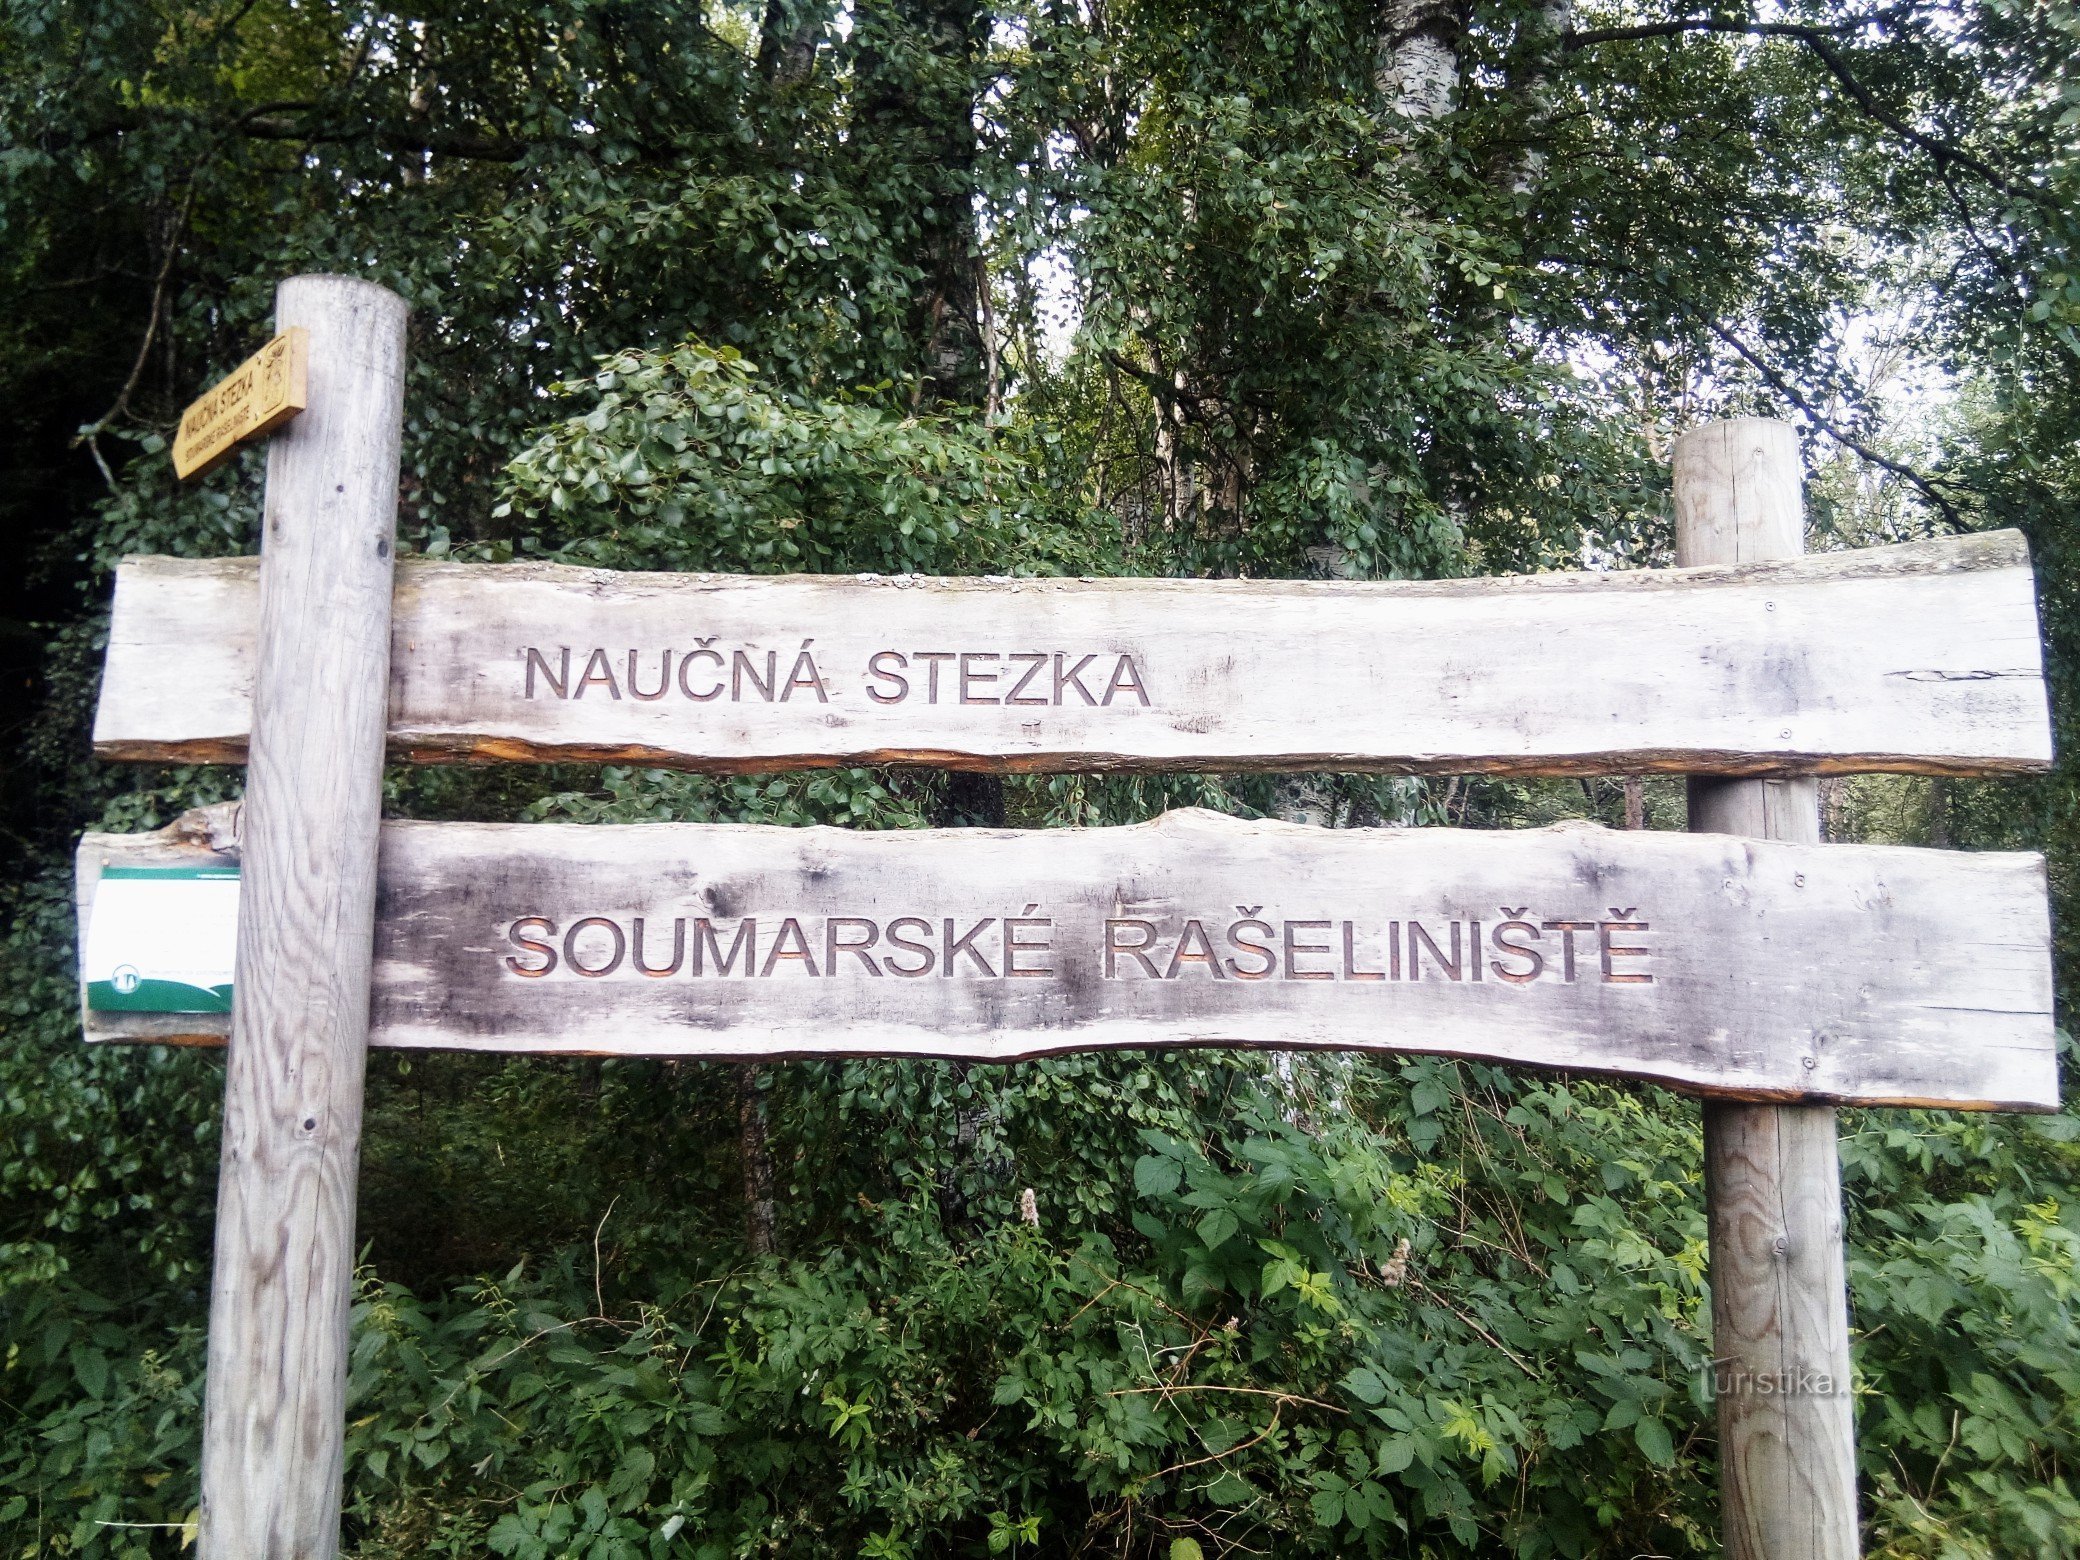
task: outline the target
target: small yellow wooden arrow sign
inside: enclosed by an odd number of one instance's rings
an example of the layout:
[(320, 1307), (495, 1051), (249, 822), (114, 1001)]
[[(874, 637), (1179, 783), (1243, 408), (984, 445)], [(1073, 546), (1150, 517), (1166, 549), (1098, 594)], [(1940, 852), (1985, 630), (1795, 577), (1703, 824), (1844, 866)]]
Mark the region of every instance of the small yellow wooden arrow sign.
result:
[(184, 479), (207, 472), (226, 459), (240, 442), (268, 433), (305, 409), (307, 392), (307, 332), (301, 327), (290, 327), (184, 410), (172, 451), (177, 477)]

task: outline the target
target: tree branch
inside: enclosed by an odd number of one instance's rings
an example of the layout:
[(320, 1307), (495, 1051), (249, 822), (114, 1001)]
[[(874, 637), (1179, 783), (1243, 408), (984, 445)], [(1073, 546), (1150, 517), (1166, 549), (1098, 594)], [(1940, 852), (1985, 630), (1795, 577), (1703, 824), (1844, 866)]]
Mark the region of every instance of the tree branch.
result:
[[(261, 104), (228, 122), (215, 122), (179, 109), (153, 107), (115, 115), (88, 128), (42, 136), (35, 143), (47, 154), (104, 141), (163, 123), (184, 124), (219, 136), (312, 144), (347, 144), (367, 141), (389, 151), (511, 164), (523, 161), (535, 144), (469, 131), (402, 131), (378, 126), (330, 127), (291, 116), (314, 111), (317, 105), (295, 102)], [(559, 144), (583, 146), (576, 141)]]
[[(1934, 481), (1907, 465), (1879, 453), (1830, 418), (1784, 376), (1710, 314), (1679, 298), (1660, 292), (1661, 300), (1675, 311), (1702, 324), (1733, 351), (1820, 430), (1860, 458), (1903, 479), (1941, 512), (1947, 522), (1958, 532), (1971, 529), (1968, 522), (1954, 502), (1939, 491)], [(1626, 265), (1555, 251), (1544, 256), (1554, 263), (1636, 277), (1641, 273)]]
[(1843, 36), (1897, 20), (1910, 6), (1846, 20), (1832, 25), (1756, 22), (1712, 17), (1678, 18), (1660, 22), (1596, 29), (1570, 29), (1561, 34), (1561, 42), (1569, 51), (1609, 42), (1670, 37), (1692, 32), (1712, 32), (1769, 36), (1817, 34)]
[(1870, 118), (1945, 166), (1953, 163), (1974, 173), (2003, 195), (2035, 201), (2043, 198), (2043, 192), (2009, 177), (1981, 158), (1950, 141), (1921, 132), (1881, 105), (1853, 73), (1836, 46), (1839, 37), (1894, 19), (1898, 12), (1884, 12), (1826, 27), (1801, 24), (1743, 21), (1715, 18), (1689, 18), (1653, 24), (1569, 32), (1561, 40), (1569, 53), (1604, 43), (1679, 36), (1690, 32), (1788, 38), (1804, 44)]
[(1159, 374), (1143, 368), (1117, 352), (1108, 350), (1103, 357), (1110, 366), (1140, 383), (1153, 398), (1169, 408), (1179, 421), (1204, 423), (1206, 419), (1202, 409), (1205, 398), (1188, 393), (1166, 380)]
[(190, 215), (196, 195), (197, 173), (191, 170), (183, 198), (167, 225), (163, 256), (154, 281), (145, 331), (128, 375), (111, 407), (95, 422), (80, 429), (71, 443), (75, 448), (85, 444), (112, 491), (118, 486), (97, 441), (119, 416), (126, 414), (130, 398), (140, 383), (165, 311), (167, 286), (180, 249), (180, 237)]
[(1969, 530), (1968, 523), (1952, 501), (1941, 493), (1931, 480), (1912, 468), (1874, 450), (1837, 425), (1763, 359), (1714, 318), (1698, 315), (1710, 330), (1827, 435), (1864, 460), (1903, 479), (1939, 510), (1955, 531)]
[(329, 128), (298, 122), (285, 117), (255, 112), (229, 128), (231, 133), (259, 140), (293, 141), (309, 144), (348, 144), (368, 141), (387, 151), (442, 156), (463, 160), (513, 164), (524, 160), (530, 148), (525, 144), (465, 131), (400, 132), (376, 127)]

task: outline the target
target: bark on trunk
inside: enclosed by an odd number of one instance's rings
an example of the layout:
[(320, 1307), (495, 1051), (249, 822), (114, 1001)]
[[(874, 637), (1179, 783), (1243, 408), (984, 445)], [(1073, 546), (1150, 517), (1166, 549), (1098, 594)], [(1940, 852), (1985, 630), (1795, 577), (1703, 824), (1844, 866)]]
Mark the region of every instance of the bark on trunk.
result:
[(1575, 0), (1545, 0), (1528, 30), (1529, 61), (1514, 88), (1520, 104), (1518, 118), (1524, 142), (1507, 171), (1507, 181), (1513, 193), (1528, 196), (1541, 184), (1549, 158), (1548, 144), (1554, 116), (1555, 94), (1551, 68), (1559, 53), (1561, 36), (1574, 24)]
[(1386, 103), (1404, 118), (1425, 122), (1449, 112), (1456, 102), (1461, 23), (1451, 0), (1387, 0), (1381, 11), (1377, 85)]
[[(989, 14), (974, 0), (865, 0), (855, 8), (859, 55), (861, 137), (873, 151), (909, 166), (923, 186), (917, 214), (922, 229), (918, 263), (925, 275), (912, 332), (922, 351), (918, 403), (924, 409), (982, 409), (994, 399), (994, 377), (985, 328), (987, 274), (975, 212), (977, 147), (974, 119), (977, 66), (985, 39)], [(966, 1230), (970, 1221), (965, 1187), (980, 1174), (976, 1145), (989, 1111), (977, 1093), (955, 1107), (954, 1141), (941, 1202), (942, 1220), (951, 1232)], [(954, 774), (941, 793), (935, 821), (943, 826), (1003, 827), (1006, 807), (1003, 780), (995, 775)], [(968, 1080), (967, 1065), (955, 1063), (955, 1089)]]
[(776, 1255), (774, 1177), (767, 1131), (766, 1105), (760, 1086), (763, 1068), (754, 1062), (735, 1065), (738, 1105), (740, 1157), (742, 1169), (746, 1241), (748, 1250), (756, 1257)]
[(1952, 817), (1952, 791), (1950, 783), (1946, 779), (1938, 778), (1929, 782), (1925, 808), (1926, 844), (1932, 848), (1947, 849), (1954, 847)]
[(828, 8), (826, 0), (768, 0), (763, 15), (757, 61), (760, 74), (771, 85), (785, 89), (806, 80), (812, 71)]
[(868, 154), (884, 157), (908, 171), (916, 182), (911, 211), (921, 227), (918, 261), (924, 275), (914, 314), (913, 338), (921, 347), (919, 402), (925, 407), (980, 408), (989, 394), (980, 291), (984, 278), (975, 210), (977, 149), (974, 119), (977, 66), (985, 36), (986, 12), (971, 0), (883, 0), (856, 7), (860, 135)]

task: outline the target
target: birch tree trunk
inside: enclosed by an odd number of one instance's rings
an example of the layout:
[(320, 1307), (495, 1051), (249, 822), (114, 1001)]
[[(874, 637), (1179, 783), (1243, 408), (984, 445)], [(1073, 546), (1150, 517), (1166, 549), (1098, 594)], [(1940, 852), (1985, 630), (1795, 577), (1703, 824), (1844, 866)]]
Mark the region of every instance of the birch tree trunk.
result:
[(1454, 107), (1457, 95), (1461, 25), (1451, 0), (1388, 0), (1382, 8), (1379, 33), (1380, 55), (1376, 81), (1383, 99), (1402, 118), (1421, 122), (1441, 117)]
[(812, 74), (818, 45), (826, 19), (827, 0), (767, 0), (762, 20), (757, 60), (760, 75), (771, 85), (784, 89), (800, 84)]
[(1545, 0), (1528, 30), (1530, 60), (1516, 86), (1523, 143), (1509, 170), (1508, 183), (1513, 193), (1527, 197), (1541, 183), (1550, 155), (1547, 143), (1553, 120), (1555, 92), (1551, 66), (1560, 48), (1562, 35), (1574, 24), (1575, 0)]

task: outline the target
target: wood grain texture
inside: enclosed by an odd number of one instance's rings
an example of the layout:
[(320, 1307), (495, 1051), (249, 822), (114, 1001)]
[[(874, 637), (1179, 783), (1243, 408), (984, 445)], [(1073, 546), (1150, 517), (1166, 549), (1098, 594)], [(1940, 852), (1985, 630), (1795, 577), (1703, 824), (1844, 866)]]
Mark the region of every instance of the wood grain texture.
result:
[(1706, 1102), (1704, 1109), (1715, 1391), (1718, 1410), (1725, 1551), (1733, 1560), (1850, 1560), (1859, 1553), (1851, 1364), (1836, 1121), (1832, 1108)]
[[(986, 770), (1335, 769), (1449, 773), (1840, 772), (1875, 770), (1957, 774), (2042, 770), (2051, 753), (2031, 572), (2020, 535), (1999, 533), (1745, 567), (1394, 583), (671, 576), (536, 566), (409, 565), (400, 569), (392, 654), (391, 753), (418, 761), (629, 760), (721, 771), (887, 762)], [(252, 661), (251, 561), (131, 560), (121, 567), (95, 740), (104, 758), (237, 762), (244, 752)]]
[(202, 1560), (330, 1560), (339, 1542), (348, 1325), (376, 885), (407, 307), (386, 289), (348, 277), (310, 276), (287, 279), (277, 291), (278, 325), (308, 330), (310, 408), (269, 449), (259, 589), (254, 730), (241, 826), (242, 884), (211, 1294), (199, 1543)]
[[(1835, 1114), (1831, 1107), (1706, 1102), (1703, 1121), (1724, 1541), (1730, 1560), (1850, 1560), (1859, 1553), (1847, 1287)], [(1678, 559), (1689, 564), (1725, 564), (1796, 557), (1803, 549), (1802, 461), (1796, 432), (1780, 421), (1739, 419), (1707, 424), (1680, 437), (1674, 453)], [(1811, 779), (1699, 779), (1689, 782), (1690, 826), (1697, 832), (1817, 845), (1820, 838), (1817, 782)]]
[[(403, 1047), (746, 1059), (839, 1054), (934, 1055), (994, 1062), (1082, 1049), (1230, 1045), (1425, 1052), (1634, 1076), (1725, 1095), (2039, 1108), (2056, 1103), (2048, 934), (2041, 858), (1873, 847), (1811, 847), (1577, 826), (1535, 831), (1327, 830), (1184, 811), (1130, 829), (888, 832), (699, 825), (585, 826), (386, 823), (384, 827), (371, 1044)], [(90, 1014), (95, 1038), (127, 1038), (127, 1015)], [(117, 850), (120, 836), (89, 836), (87, 849)], [(1007, 958), (1007, 939), (1048, 945)]]
[(1805, 553), (1802, 457), (1796, 430), (1780, 420), (1748, 417), (1717, 420), (1682, 432), (1672, 453), (1672, 478), (1676, 515), (1676, 553), (1679, 566), (1783, 565)]

